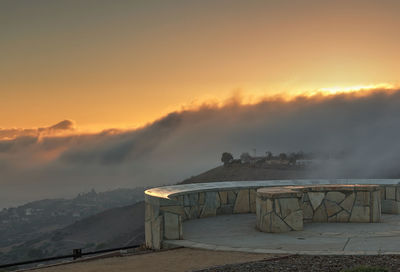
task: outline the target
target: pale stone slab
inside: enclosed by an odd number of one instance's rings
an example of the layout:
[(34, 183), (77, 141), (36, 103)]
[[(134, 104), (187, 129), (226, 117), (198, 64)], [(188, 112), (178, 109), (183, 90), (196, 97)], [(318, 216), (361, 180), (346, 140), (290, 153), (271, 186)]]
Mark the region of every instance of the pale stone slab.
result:
[(337, 213), (343, 209), (334, 202), (330, 201), (324, 201), (326, 209), (326, 212), (328, 216), (329, 217)]
[(372, 222), (380, 222), (381, 214), (381, 203), (380, 192), (378, 191), (371, 193), (372, 201), (372, 208), (371, 206), (372, 212)]
[(298, 211), (293, 212), (287, 216), (284, 220), (292, 229), (297, 231), (303, 229), (303, 212), (302, 210), (298, 210)]
[(179, 239), (179, 217), (178, 215), (166, 212), (164, 214), (164, 238), (167, 239)]
[(342, 202), (345, 198), (346, 197), (344, 193), (338, 192), (328, 192), (326, 195), (325, 199), (338, 203)]
[(230, 204), (234, 205), (236, 201), (237, 194), (233, 191), (228, 191), (228, 204)]
[(279, 204), (279, 199), (273, 199), (274, 204), (273, 209), (274, 210), (276, 214), (281, 214), (280, 203)]
[(216, 216), (217, 212), (217, 208), (221, 207), (220, 206), (220, 201), (219, 196), (217, 192), (206, 192), (205, 195), (205, 201), (204, 206), (201, 213), (200, 217), (203, 217)]
[(312, 221), (315, 222), (327, 222), (328, 217), (326, 211), (325, 206), (326, 205), (322, 204), (315, 210)]
[(309, 220), (311, 220), (313, 218), (313, 214), (314, 212), (312, 208), (310, 203), (309, 202), (305, 202), (304, 204), (303, 202), (303, 209), (302, 207), (303, 213), (303, 215), (304, 219)]
[(358, 206), (366, 206), (370, 205), (370, 192), (356, 192), (356, 196), (355, 205)]
[(220, 191), (219, 194), (220, 199), (221, 203), (221, 205), (225, 205), (228, 204), (228, 192), (226, 191)]
[(342, 210), (344, 211), (339, 212), (336, 217), (337, 218), (337, 222), (348, 222), (350, 217), (350, 213), (346, 212), (348, 211)]
[(153, 244), (152, 248), (157, 249), (161, 249), (163, 237), (164, 230), (163, 229), (163, 216), (158, 216), (154, 221), (153, 219), (151, 226), (152, 230), (151, 232), (152, 240), (152, 244)]
[(152, 237), (152, 228), (151, 226), (152, 222), (150, 221), (146, 221), (145, 224), (145, 239), (146, 247), (151, 248), (153, 244)]
[(159, 216), (159, 205), (154, 204), (146, 202), (145, 205), (145, 220), (153, 220)]
[(183, 196), (184, 207), (185, 206), (191, 206), (198, 205), (199, 198), (199, 194), (198, 193), (194, 193), (192, 194), (188, 194)]
[(293, 212), (298, 210), (300, 209), (299, 202), (297, 198), (281, 198), (280, 200), (279, 198), (280, 210), (280, 215), (283, 219), (284, 218)]
[(345, 200), (340, 203), (340, 206), (344, 209), (350, 213), (351, 213), (352, 208), (355, 200), (355, 196), (353, 192), (352, 194), (348, 195)]
[(205, 201), (205, 193), (204, 192), (200, 192), (199, 195), (199, 201), (198, 199), (199, 205), (204, 205)]
[(315, 211), (321, 204), (324, 198), (325, 197), (325, 193), (321, 192), (308, 192), (308, 196), (310, 200), (312, 206)]
[(388, 186), (387, 186), (385, 190), (386, 190), (386, 199), (389, 200), (395, 200), (396, 198), (396, 187)]
[(197, 206), (191, 206), (193, 207), (188, 207), (189, 210), (186, 216), (187, 216), (188, 219), (195, 219), (199, 217), (200, 208)]
[(287, 232), (291, 230), (289, 226), (278, 216), (274, 213), (271, 213), (270, 216), (270, 221), (271, 219), (270, 226), (270, 231), (273, 232)]
[(382, 200), (382, 211), (383, 213), (396, 214), (400, 214), (400, 202), (393, 200)]
[(247, 213), (250, 211), (249, 202), (249, 190), (240, 190), (238, 193), (234, 207), (234, 213)]
[(352, 211), (349, 222), (370, 222), (371, 220), (370, 213), (370, 209), (369, 207), (361, 206), (354, 206), (352, 210)]

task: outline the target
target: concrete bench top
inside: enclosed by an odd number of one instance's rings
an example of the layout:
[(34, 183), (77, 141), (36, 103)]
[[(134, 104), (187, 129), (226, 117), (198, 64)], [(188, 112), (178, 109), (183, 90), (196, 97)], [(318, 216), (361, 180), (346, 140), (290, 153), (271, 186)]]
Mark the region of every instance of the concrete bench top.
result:
[(302, 197), (303, 193), (302, 191), (299, 191), (303, 188), (299, 186), (295, 188), (287, 187), (278, 187), (262, 188), (257, 190), (257, 195), (268, 198), (285, 198), (298, 197)]
[[(250, 189), (255, 188), (277, 186), (292, 186), (315, 185), (335, 185), (339, 184), (360, 185), (400, 185), (400, 179), (299, 179), (297, 180), (275, 180), (253, 181), (235, 181), (221, 182), (201, 183), (178, 185), (165, 186), (149, 189), (145, 191), (145, 195), (161, 198), (169, 199), (170, 197), (182, 195), (190, 193), (212, 191)], [(313, 189), (317, 191), (317, 188)]]
[(298, 197), (301, 197), (304, 192), (318, 192), (339, 191), (345, 192), (356, 191), (361, 191), (370, 192), (379, 190), (380, 186), (378, 185), (361, 185), (357, 184), (353, 185), (339, 185), (309, 185), (299, 186), (267, 187), (261, 188), (257, 190), (257, 194), (263, 197), (272, 198)]

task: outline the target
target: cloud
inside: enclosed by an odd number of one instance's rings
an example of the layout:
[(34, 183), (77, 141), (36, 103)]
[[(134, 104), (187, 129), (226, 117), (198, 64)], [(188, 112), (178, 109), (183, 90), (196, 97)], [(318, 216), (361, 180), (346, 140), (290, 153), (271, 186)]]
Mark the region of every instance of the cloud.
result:
[(342, 160), (327, 164), (313, 175), (318, 176), (341, 177), (393, 177), (399, 175), (400, 153), (400, 90), (373, 90), (366, 93), (350, 93), (325, 96), (319, 95), (309, 97), (301, 96), (288, 100), (278, 97), (264, 99), (255, 104), (245, 105), (237, 97), (222, 105), (204, 104), (194, 109), (188, 109), (171, 113), (142, 128), (128, 131), (107, 130), (97, 134), (80, 134), (76, 132), (64, 136), (53, 131), (75, 131), (73, 122), (65, 121), (32, 133), (22, 129), (9, 140), (0, 140), (0, 169), (2, 174), (0, 198), (2, 202), (0, 206), (46, 197), (69, 196), (83, 190), (94, 188), (101, 190), (119, 187), (150, 186), (174, 183), (218, 165), (221, 153), (229, 150), (237, 157), (240, 153), (256, 149), (259, 154), (269, 150), (275, 152), (289, 152), (303, 150), (309, 152), (337, 154), (347, 154)]
[(55, 136), (63, 134), (67, 132), (71, 132), (75, 130), (75, 125), (74, 121), (70, 120), (64, 120), (54, 125), (49, 127), (42, 127), (35, 129), (22, 129), (18, 128), (8, 129), (0, 129), (0, 140), (6, 140), (15, 139), (21, 137), (30, 137), (51, 136)]

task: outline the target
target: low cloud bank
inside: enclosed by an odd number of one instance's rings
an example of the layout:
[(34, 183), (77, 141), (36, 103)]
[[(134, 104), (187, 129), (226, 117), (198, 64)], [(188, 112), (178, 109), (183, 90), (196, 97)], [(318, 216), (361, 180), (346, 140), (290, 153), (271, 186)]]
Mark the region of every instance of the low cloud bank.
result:
[(0, 208), (44, 197), (64, 197), (93, 188), (104, 190), (119, 187), (151, 186), (175, 183), (215, 166), (220, 163), (220, 156), (223, 151), (230, 151), (236, 156), (255, 148), (259, 154), (269, 150), (273, 152), (289, 152), (301, 150), (314, 153), (347, 154), (342, 161), (325, 165), (317, 174), (321, 176), (340, 177), (394, 177), (400, 175), (400, 90), (373, 90), (366, 95), (342, 94), (327, 96), (299, 97), (289, 101), (277, 98), (264, 100), (254, 105), (244, 105), (235, 99), (223, 106), (204, 105), (196, 109), (172, 113), (143, 128), (130, 131), (120, 131), (110, 130), (95, 134), (72, 134), (65, 136), (59, 131), (73, 131), (74, 123), (68, 120), (51, 127), (34, 130), (17, 129), (8, 131), (0, 130), (0, 177)]

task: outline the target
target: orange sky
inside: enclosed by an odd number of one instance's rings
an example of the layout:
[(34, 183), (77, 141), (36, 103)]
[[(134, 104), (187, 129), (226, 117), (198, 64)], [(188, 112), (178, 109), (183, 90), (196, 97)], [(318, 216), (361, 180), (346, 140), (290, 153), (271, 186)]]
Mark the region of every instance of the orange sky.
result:
[(17, 1), (0, 1), (0, 128), (46, 126), (65, 119), (72, 119), (82, 128), (135, 127), (153, 120), (181, 105), (212, 98), (225, 99), (239, 89), (246, 95), (260, 96), (338, 87), (364, 86), (385, 83), (398, 86), (400, 69), (400, 32), (399, 1), (288, 1), (142, 1)]

